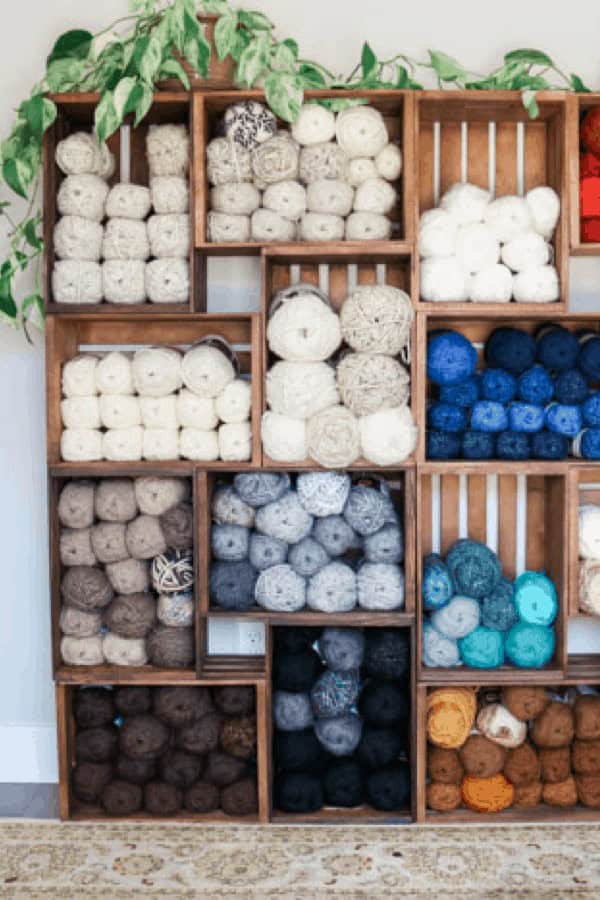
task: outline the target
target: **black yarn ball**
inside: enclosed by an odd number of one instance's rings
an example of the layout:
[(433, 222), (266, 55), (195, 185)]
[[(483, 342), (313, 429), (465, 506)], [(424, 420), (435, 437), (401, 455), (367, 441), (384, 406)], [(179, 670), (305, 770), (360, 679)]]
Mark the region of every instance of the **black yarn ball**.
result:
[(360, 711), (367, 723), (376, 726), (385, 728), (397, 725), (407, 720), (409, 712), (409, 704), (406, 689), (396, 682), (373, 679), (364, 688), (359, 701)]
[(361, 740), (357, 750), (357, 756), (360, 762), (366, 769), (373, 770), (387, 766), (395, 761), (406, 746), (406, 739), (399, 728), (379, 728), (367, 725), (363, 729)]
[(213, 700), (218, 709), (225, 714), (236, 716), (247, 715), (253, 712), (255, 708), (255, 689), (250, 686), (245, 686), (234, 685), (218, 687), (213, 689)]
[(166, 753), (160, 760), (160, 774), (163, 781), (181, 788), (188, 788), (197, 781), (199, 780), (203, 769), (203, 760), (199, 757), (179, 750), (175, 750)]
[(122, 715), (140, 715), (150, 711), (152, 704), (152, 696), (150, 687), (140, 686), (135, 686), (131, 687), (119, 687), (114, 690), (114, 699), (116, 710)]
[(386, 678), (402, 679), (408, 674), (410, 667), (410, 641), (409, 634), (403, 630), (384, 628), (373, 628), (365, 630), (365, 647), (362, 668), (364, 675), (376, 676)]
[(321, 632), (321, 628), (306, 626), (300, 626), (296, 627), (281, 627), (275, 629), (275, 655), (289, 653), (298, 653), (310, 649), (312, 645), (318, 638)]
[(273, 662), (273, 681), (276, 689), (294, 692), (309, 692), (322, 670), (322, 664), (319, 656), (312, 648), (295, 653), (276, 653)]
[(75, 796), (84, 803), (94, 804), (100, 801), (104, 788), (112, 781), (113, 775), (112, 765), (108, 763), (101, 763), (83, 762), (74, 767), (72, 777), (72, 788)]
[(325, 802), (328, 806), (348, 808), (359, 806), (364, 802), (364, 792), (363, 775), (360, 764), (352, 758), (341, 758), (331, 763), (323, 778), (323, 790)]
[(98, 728), (89, 728), (77, 732), (75, 739), (75, 757), (78, 762), (107, 762), (116, 756), (119, 740), (117, 730), (111, 725)]
[(117, 760), (115, 768), (116, 776), (120, 779), (135, 784), (144, 785), (155, 778), (156, 774), (156, 761), (153, 759), (143, 760), (139, 759), (133, 760), (121, 754)]
[(132, 814), (141, 810), (143, 801), (143, 792), (140, 786), (125, 781), (115, 780), (106, 786), (102, 795), (102, 804), (106, 812), (112, 816), (123, 816)]
[(161, 816), (174, 815), (181, 809), (183, 800), (182, 791), (175, 785), (163, 782), (154, 781), (146, 785), (144, 789), (144, 804), (147, 811), (154, 815)]
[(375, 809), (385, 811), (400, 811), (405, 809), (410, 805), (411, 787), (410, 767), (405, 763), (396, 763), (371, 773), (367, 776), (366, 785), (367, 796), (370, 803)]
[(327, 756), (321, 744), (316, 737), (313, 727), (298, 731), (275, 731), (273, 748), (275, 768), (281, 771), (293, 771), (318, 772), (322, 769)]
[(101, 727), (112, 723), (115, 713), (112, 692), (100, 687), (91, 687), (89, 688), (80, 688), (76, 691), (74, 699), (73, 710), (76, 723), (81, 728), (88, 728)]
[(277, 808), (284, 812), (297, 813), (306, 813), (318, 811), (322, 808), (324, 800), (321, 780), (315, 775), (305, 772), (289, 772), (280, 774), (276, 780), (275, 788)]

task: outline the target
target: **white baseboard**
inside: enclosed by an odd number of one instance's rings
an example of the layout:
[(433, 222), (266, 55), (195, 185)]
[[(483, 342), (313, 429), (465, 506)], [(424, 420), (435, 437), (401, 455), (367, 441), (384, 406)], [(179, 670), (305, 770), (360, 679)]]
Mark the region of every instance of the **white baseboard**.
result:
[(0, 783), (56, 783), (58, 779), (56, 740), (56, 729), (53, 725), (41, 724), (2, 724), (0, 728)]

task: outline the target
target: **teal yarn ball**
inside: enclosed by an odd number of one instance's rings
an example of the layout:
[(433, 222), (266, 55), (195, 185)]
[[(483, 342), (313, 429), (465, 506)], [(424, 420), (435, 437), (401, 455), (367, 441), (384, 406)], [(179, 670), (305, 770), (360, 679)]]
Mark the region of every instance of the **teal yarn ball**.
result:
[(491, 593), (483, 599), (481, 607), (481, 625), (504, 632), (508, 630), (520, 619), (514, 603), (514, 588), (512, 582), (503, 577)]
[(482, 669), (497, 668), (504, 664), (504, 638), (501, 632), (483, 626), (479, 626), (458, 642), (460, 656), (465, 665), (474, 668)]
[(558, 611), (558, 598), (554, 583), (543, 573), (529, 571), (523, 573), (516, 579), (514, 587), (514, 601), (520, 620), (533, 625), (549, 626), (554, 622)]
[(468, 539), (460, 539), (451, 546), (446, 558), (446, 563), (459, 593), (477, 599), (481, 599), (490, 594), (502, 577), (501, 565), (496, 555), (485, 545), (479, 542)]
[(506, 658), (515, 666), (526, 668), (542, 668), (553, 659), (556, 643), (554, 628), (522, 622), (517, 622), (510, 630), (506, 636), (505, 643)]
[(463, 638), (479, 625), (481, 612), (479, 602), (473, 598), (456, 595), (449, 603), (440, 609), (432, 613), (430, 619), (432, 625), (443, 635), (451, 639), (456, 640)]

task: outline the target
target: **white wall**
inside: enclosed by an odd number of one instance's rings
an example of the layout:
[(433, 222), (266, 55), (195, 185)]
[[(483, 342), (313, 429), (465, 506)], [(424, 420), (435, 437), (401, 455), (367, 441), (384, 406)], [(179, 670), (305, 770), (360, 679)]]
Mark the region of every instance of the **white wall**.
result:
[[(0, 481), (2, 593), (0, 620), (0, 781), (40, 781), (56, 779), (53, 721), (54, 715), (49, 646), (43, 351), (40, 341), (30, 348), (23, 338), (0, 325)], [(404, 16), (396, 0), (301, 0), (257, 0), (256, 5), (278, 22), (281, 36), (295, 36), (305, 57), (314, 57), (341, 73), (348, 72), (360, 54), (361, 43), (367, 38), (381, 58), (402, 51), (422, 58), (429, 47), (445, 50), (480, 73), (497, 64), (505, 51), (521, 46), (534, 46), (551, 53), (566, 71), (574, 70), (593, 86), (600, 85), (597, 44), (600, 27), (600, 11), (586, 0), (571, 0), (569, 7), (547, 0), (507, 0), (492, 11), (489, 4), (465, 0), (411, 4)], [(76, 26), (97, 30), (127, 12), (127, 0), (103, 0), (102, 4), (74, 0), (19, 0), (3, 18), (0, 72), (0, 135), (7, 133), (15, 107), (42, 72), (43, 61), (56, 35)], [(573, 291), (578, 303), (598, 303), (600, 268), (594, 261), (577, 261), (572, 270)], [(256, 265), (247, 260), (234, 271), (243, 290), (234, 301), (237, 308), (256, 301)], [(222, 299), (234, 279), (223, 263), (213, 266), (213, 303)], [(0, 257), (6, 249), (6, 236), (0, 234)], [(586, 647), (586, 635), (577, 637), (577, 648)]]

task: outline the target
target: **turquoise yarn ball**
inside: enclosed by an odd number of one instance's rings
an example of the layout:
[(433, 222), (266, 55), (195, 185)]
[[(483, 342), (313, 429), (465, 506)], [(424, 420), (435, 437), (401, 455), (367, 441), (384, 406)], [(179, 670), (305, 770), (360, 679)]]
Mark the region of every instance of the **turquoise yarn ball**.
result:
[(456, 641), (446, 637), (439, 632), (428, 622), (423, 622), (422, 645), (422, 652), (423, 664), (427, 667), (452, 667), (460, 665), (460, 658), (458, 646)]
[(446, 562), (457, 589), (461, 594), (478, 599), (482, 599), (491, 593), (502, 577), (501, 565), (496, 555), (485, 545), (479, 542), (468, 539), (460, 539), (451, 546), (446, 558)]
[(423, 559), (423, 571), (422, 594), (424, 609), (429, 610), (436, 610), (446, 605), (454, 594), (454, 586), (450, 572), (443, 560), (438, 554), (431, 554)]
[(503, 577), (491, 593), (483, 599), (481, 609), (481, 625), (500, 631), (508, 631), (519, 619), (514, 602), (514, 588), (512, 582)]
[(451, 639), (456, 640), (464, 637), (476, 628), (480, 622), (480, 605), (476, 599), (456, 595), (442, 608), (432, 613), (430, 619), (432, 625), (443, 635)]
[(518, 622), (510, 630), (506, 636), (505, 645), (506, 656), (511, 663), (517, 667), (534, 668), (542, 668), (553, 658), (556, 644), (554, 628), (522, 622)]
[(529, 571), (522, 574), (516, 579), (514, 587), (514, 602), (520, 619), (524, 622), (535, 625), (548, 626), (554, 622), (558, 611), (558, 598), (554, 583), (543, 573)]
[(502, 633), (484, 626), (479, 626), (459, 641), (458, 645), (461, 658), (465, 665), (474, 668), (483, 669), (500, 667), (504, 662), (504, 641)]

